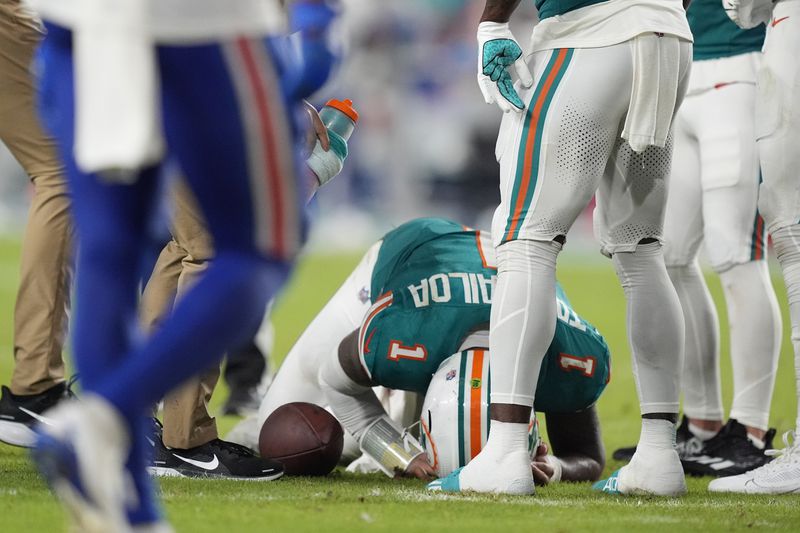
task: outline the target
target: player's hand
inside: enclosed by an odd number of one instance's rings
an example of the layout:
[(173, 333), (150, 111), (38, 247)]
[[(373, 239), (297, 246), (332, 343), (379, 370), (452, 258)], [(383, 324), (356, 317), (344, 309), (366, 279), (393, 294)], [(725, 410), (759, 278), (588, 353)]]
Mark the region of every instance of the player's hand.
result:
[(760, 24), (769, 22), (772, 15), (773, 5), (773, 0), (722, 0), (723, 8), (730, 19), (740, 27), (744, 29), (754, 28)]
[(515, 90), (513, 80), (507, 68), (513, 66), (521, 85), (526, 88), (530, 87), (533, 83), (533, 79), (523, 57), (522, 51), (508, 27), (508, 23), (488, 22), (482, 22), (478, 28), (477, 36), (479, 46), (478, 83), (487, 104), (496, 103), (505, 112), (513, 111), (520, 112), (525, 109), (525, 105)]
[(428, 481), (436, 479), (438, 476), (436, 471), (428, 461), (426, 454), (419, 454), (414, 458), (406, 469), (402, 474), (403, 477), (415, 477), (422, 480)]
[(318, 140), (322, 148), (327, 152), (330, 147), (330, 142), (327, 128), (322, 121), (316, 109), (308, 102), (304, 100), (303, 107), (309, 121), (309, 127), (307, 131), (306, 142), (306, 153), (310, 154), (313, 150)]
[(536, 451), (536, 454), (531, 464), (531, 467), (535, 484), (541, 486), (549, 484), (555, 472), (553, 467), (546, 459), (548, 448), (546, 444), (541, 442)]

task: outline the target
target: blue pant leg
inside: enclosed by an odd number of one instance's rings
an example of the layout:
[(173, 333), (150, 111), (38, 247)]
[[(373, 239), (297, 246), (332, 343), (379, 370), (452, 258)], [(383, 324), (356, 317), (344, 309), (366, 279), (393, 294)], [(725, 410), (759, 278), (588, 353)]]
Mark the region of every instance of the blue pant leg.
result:
[(57, 141), (66, 170), (78, 240), (76, 267), (76, 304), (71, 319), (73, 354), (85, 390), (90, 391), (113, 369), (117, 367), (128, 352), (135, 333), (138, 274), (141, 252), (145, 243), (151, 210), (154, 204), (158, 169), (148, 169), (134, 184), (116, 184), (105, 181), (97, 175), (85, 173), (78, 169), (73, 157), (75, 125), (71, 37), (68, 31), (48, 25), (49, 34), (42, 44), (39, 54), (42, 71), (40, 79), (40, 103), (45, 123)]
[[(96, 391), (112, 371), (121, 365), (137, 336), (137, 292), (142, 248), (147, 239), (147, 229), (156, 191), (157, 169), (149, 169), (132, 185), (109, 184), (95, 175), (80, 172), (72, 156), (74, 141), (73, 75), (70, 32), (48, 24), (48, 34), (38, 54), (42, 68), (40, 82), (40, 106), (45, 123), (58, 142), (72, 195), (72, 210), (78, 238), (75, 287), (76, 295), (71, 321), (73, 356), (84, 391)], [(159, 512), (145, 468), (149, 463), (152, 447), (147, 440), (148, 421), (143, 410), (130, 422), (132, 441), (128, 465), (137, 493), (137, 505), (129, 511), (132, 523), (144, 523), (158, 520)]]
[(205, 275), (178, 304), (173, 313), (145, 345), (103, 386), (102, 393), (124, 412), (135, 413), (189, 377), (216, 362), (226, 350), (251, 340), (262, 318), (267, 301), (274, 296), (287, 277), (291, 263), (303, 237), (302, 206), (305, 195), (297, 171), (293, 128), (266, 43), (260, 40), (241, 40), (219, 45), (159, 48), (165, 129), (171, 156), (178, 162), (198, 200), (214, 240), (217, 255)]

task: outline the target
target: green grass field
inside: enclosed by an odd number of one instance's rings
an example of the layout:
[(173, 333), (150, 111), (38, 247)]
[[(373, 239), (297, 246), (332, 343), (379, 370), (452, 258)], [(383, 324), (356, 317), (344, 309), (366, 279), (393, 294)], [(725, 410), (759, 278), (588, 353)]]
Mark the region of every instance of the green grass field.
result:
[[(797, 530), (800, 519), (799, 497), (740, 497), (712, 495), (705, 490), (709, 479), (689, 479), (689, 494), (682, 499), (614, 498), (591, 494), (588, 484), (563, 484), (539, 490), (535, 497), (445, 496), (426, 493), (422, 482), (389, 480), (383, 476), (358, 476), (336, 473), (325, 479), (287, 478), (270, 483), (188, 480), (165, 480), (160, 484), (167, 514), (179, 532), (300, 531), (525, 531), (653, 531), (778, 529)], [(613, 353), (613, 378), (599, 405), (608, 455), (618, 446), (633, 444), (638, 436), (638, 411), (626, 339), (623, 296), (609, 262), (580, 263), (573, 261), (560, 266), (559, 277), (576, 309), (604, 333)], [(23, 450), (0, 445), (0, 532), (60, 531), (66, 529), (62, 512), (32, 468)], [(357, 261), (358, 255), (318, 255), (305, 258), (275, 313), (276, 357), (280, 359), (299, 333)], [(8, 383), (12, 365), (12, 311), (17, 277), (18, 243), (0, 240), (0, 364), (0, 382)], [(773, 403), (772, 423), (780, 433), (793, 425), (795, 406), (791, 349), (786, 332)], [(725, 405), (730, 404), (730, 364), (724, 355)], [(786, 323), (784, 286), (776, 277), (775, 282)], [(710, 281), (715, 300), (720, 303), (720, 286), (714, 277)], [(233, 417), (219, 420), (223, 431), (235, 424)], [(609, 459), (608, 472), (621, 465)], [(727, 341), (723, 340), (723, 354), (727, 352)], [(725, 323), (724, 306), (719, 309)]]

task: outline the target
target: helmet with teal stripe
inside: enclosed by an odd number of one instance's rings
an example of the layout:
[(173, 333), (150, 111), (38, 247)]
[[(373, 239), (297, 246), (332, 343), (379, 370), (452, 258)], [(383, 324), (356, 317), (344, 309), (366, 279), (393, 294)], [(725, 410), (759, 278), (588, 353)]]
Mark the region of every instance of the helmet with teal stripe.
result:
[[(455, 469), (465, 465), (481, 450), (487, 439), (489, 430), (489, 351), (484, 349), (470, 349), (452, 355), (441, 364), (430, 382), (420, 415), (421, 441), (430, 461), (441, 477), (446, 476)], [(533, 414), (528, 448), (534, 453), (539, 442), (538, 424)]]

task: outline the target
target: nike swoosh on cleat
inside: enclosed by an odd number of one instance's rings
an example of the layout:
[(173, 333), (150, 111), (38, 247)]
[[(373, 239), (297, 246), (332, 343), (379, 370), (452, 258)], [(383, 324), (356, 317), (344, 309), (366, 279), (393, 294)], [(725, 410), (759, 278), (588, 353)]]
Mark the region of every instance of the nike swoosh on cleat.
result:
[(787, 16), (785, 16), (778, 19), (773, 19), (771, 23), (771, 26), (774, 27), (781, 22), (791, 17)]
[(208, 471), (212, 471), (219, 466), (219, 461), (215, 453), (211, 461), (198, 461), (183, 457), (175, 453), (173, 453), (174, 456), (187, 463), (197, 467)]
[(45, 424), (50, 425), (51, 423), (49, 419), (39, 414), (27, 409), (23, 407), (18, 407), (18, 409), (41, 423)]

